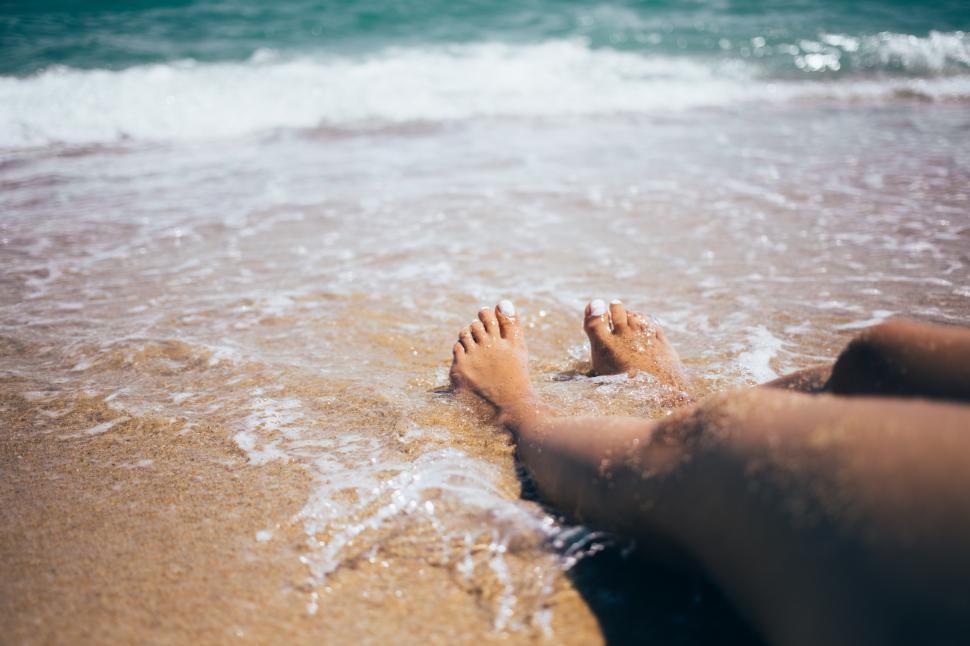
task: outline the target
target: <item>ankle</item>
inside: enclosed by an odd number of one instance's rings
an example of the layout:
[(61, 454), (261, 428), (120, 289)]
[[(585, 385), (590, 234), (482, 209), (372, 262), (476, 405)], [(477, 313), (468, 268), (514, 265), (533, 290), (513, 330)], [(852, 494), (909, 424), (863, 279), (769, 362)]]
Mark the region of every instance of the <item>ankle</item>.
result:
[(524, 396), (499, 408), (497, 421), (518, 436), (524, 427), (536, 427), (553, 415), (553, 410), (542, 402), (534, 391)]

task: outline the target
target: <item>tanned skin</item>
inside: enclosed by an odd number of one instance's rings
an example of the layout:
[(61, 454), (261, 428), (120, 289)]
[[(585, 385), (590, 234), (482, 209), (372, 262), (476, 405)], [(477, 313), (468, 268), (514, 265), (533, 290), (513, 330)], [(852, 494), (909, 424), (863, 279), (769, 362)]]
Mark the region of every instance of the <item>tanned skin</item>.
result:
[[(970, 633), (970, 330), (896, 321), (867, 329), (851, 342), (833, 365), (810, 369), (749, 390), (720, 394), (683, 406), (663, 420), (622, 417), (565, 417), (541, 402), (529, 378), (525, 338), (510, 302), (478, 313), (479, 320), (461, 332), (454, 347), (451, 380), (457, 391), (477, 396), (495, 408), (497, 422), (513, 433), (520, 458), (544, 499), (577, 521), (655, 544), (673, 543), (707, 570), (734, 603), (770, 643), (796, 646), (880, 644), (957, 644)], [(683, 366), (664, 332), (651, 318), (627, 311), (620, 302), (593, 302), (586, 309), (583, 325), (591, 341), (593, 371), (599, 374), (644, 371), (676, 390), (687, 389)]]

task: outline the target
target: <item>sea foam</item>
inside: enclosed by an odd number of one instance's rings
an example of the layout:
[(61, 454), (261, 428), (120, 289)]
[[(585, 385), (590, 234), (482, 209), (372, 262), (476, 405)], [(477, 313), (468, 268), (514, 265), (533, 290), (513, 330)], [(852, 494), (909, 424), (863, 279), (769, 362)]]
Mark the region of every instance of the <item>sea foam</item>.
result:
[[(17, 148), (58, 143), (110, 143), (129, 139), (159, 141), (236, 137), (274, 130), (324, 127), (363, 128), (413, 121), (446, 121), (480, 117), (555, 117), (663, 111), (797, 100), (876, 100), (915, 96), (926, 99), (963, 100), (970, 98), (970, 77), (963, 74), (832, 79), (805, 74), (803, 80), (771, 80), (754, 62), (740, 59), (690, 58), (591, 48), (582, 38), (523, 45), (492, 43), (426, 48), (395, 48), (360, 57), (321, 55), (284, 59), (271, 52), (260, 52), (245, 62), (199, 64), (193, 61), (138, 66), (116, 71), (52, 68), (28, 78), (0, 77), (0, 146)], [(903, 59), (930, 71), (966, 56), (965, 39), (935, 37), (936, 41), (883, 38), (872, 41), (837, 40), (841, 47), (823, 43), (830, 58), (851, 48), (891, 68)], [(794, 56), (811, 55), (796, 47)]]

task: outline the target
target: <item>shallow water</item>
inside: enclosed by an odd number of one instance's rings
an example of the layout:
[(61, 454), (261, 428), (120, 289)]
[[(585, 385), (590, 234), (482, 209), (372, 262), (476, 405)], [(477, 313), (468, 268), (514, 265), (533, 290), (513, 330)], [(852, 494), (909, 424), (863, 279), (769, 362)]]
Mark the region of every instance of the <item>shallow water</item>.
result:
[[(963, 107), (902, 104), (860, 110), (826, 104), (758, 113), (721, 110), (606, 120), (486, 121), (364, 133), (288, 132), (225, 142), (8, 151), (2, 170), (3, 337), (26, 349), (1, 360), (3, 374), (101, 398), (126, 415), (152, 415), (179, 419), (182, 434), (215, 427), (230, 435), (252, 462), (284, 461), (313, 475), (313, 491), (298, 519), (311, 547), (302, 557), (313, 588), (306, 611), (315, 612), (331, 574), (357, 559), (434, 562), (496, 592), (488, 598), (496, 631), (549, 630), (544, 600), (565, 568), (596, 543), (533, 503), (520, 500), (508, 439), (438, 389), (446, 383), (450, 344), (480, 305), (514, 297), (527, 324), (535, 378), (547, 399), (572, 412), (663, 415), (663, 394), (646, 379), (588, 378), (580, 309), (589, 297), (622, 298), (632, 307), (652, 313), (665, 324), (703, 392), (744, 385), (832, 358), (854, 330), (896, 314), (959, 324), (969, 315), (967, 193), (970, 160), (960, 138), (970, 122)], [(33, 400), (39, 414), (46, 410), (43, 392)]]
[[(566, 570), (610, 540), (569, 524), (521, 495), (509, 441), (473, 410), (444, 393), (451, 344), (479, 307), (511, 297), (526, 321), (534, 378), (546, 400), (574, 413), (666, 414), (664, 394), (647, 378), (590, 378), (580, 312), (590, 297), (619, 298), (661, 320), (703, 393), (749, 385), (832, 358), (856, 330), (895, 315), (962, 325), (970, 319), (970, 164), (966, 37), (961, 31), (876, 41), (869, 55), (889, 61), (869, 75), (791, 78), (795, 54), (771, 77), (702, 51), (692, 58), (543, 36), (537, 42), (485, 43), (383, 51), (364, 61), (346, 54), (216, 56), (217, 62), (128, 67), (118, 71), (59, 69), (0, 79), (0, 297), (1, 373), (15, 389), (20, 378), (37, 416), (54, 416), (58, 394), (85, 393), (125, 415), (171, 418), (178, 434), (224, 432), (253, 463), (283, 462), (308, 473), (314, 484), (296, 522), (305, 534), (306, 612), (315, 614), (339, 570), (364, 559), (377, 564), (431, 563), (452, 571), (471, 602), (487, 606), (496, 634), (551, 635), (549, 596)], [(275, 541), (275, 527), (266, 527), (252, 541)], [(86, 432), (112, 433), (111, 421)]]

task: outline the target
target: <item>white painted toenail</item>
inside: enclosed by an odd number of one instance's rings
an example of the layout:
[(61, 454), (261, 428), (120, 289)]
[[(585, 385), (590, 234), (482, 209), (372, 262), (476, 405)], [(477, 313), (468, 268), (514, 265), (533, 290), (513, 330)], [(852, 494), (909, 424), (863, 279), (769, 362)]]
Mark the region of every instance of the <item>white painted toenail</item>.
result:
[(601, 299), (595, 299), (590, 302), (590, 312), (591, 316), (600, 316), (606, 313), (606, 306), (605, 302)]
[(622, 304), (622, 301), (617, 299), (611, 301), (611, 304)]
[(516, 310), (514, 305), (511, 301), (507, 300), (501, 300), (498, 305), (500, 312), (507, 317), (511, 317), (515, 316)]

